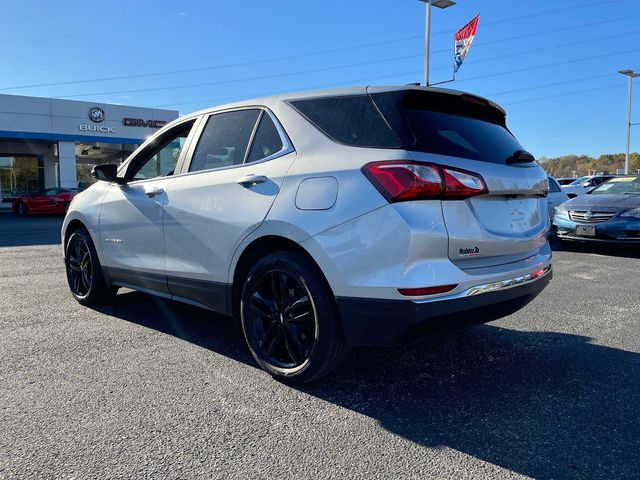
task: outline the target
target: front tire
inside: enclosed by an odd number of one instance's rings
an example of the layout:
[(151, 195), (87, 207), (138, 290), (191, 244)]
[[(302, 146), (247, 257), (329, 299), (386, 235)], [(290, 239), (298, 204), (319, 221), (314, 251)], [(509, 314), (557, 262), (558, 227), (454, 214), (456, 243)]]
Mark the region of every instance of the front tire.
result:
[(339, 367), (348, 355), (348, 347), (344, 338), (334, 297), (324, 277), (315, 264), (299, 252), (284, 251), (268, 255), (262, 259), (250, 270), (243, 287), (240, 308), (242, 329), (249, 349), (260, 367), (278, 379), (292, 383), (308, 382), (329, 374)]
[(69, 288), (74, 298), (81, 304), (87, 306), (95, 306), (100, 305), (112, 299), (117, 293), (118, 288), (108, 285), (104, 277), (96, 251), (88, 231), (82, 228), (73, 232), (69, 238), (65, 251), (65, 263)]

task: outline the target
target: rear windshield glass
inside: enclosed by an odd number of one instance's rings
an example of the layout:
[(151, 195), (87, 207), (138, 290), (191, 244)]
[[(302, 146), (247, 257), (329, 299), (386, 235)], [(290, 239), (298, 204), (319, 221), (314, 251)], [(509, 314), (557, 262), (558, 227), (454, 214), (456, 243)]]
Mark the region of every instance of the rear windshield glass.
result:
[(351, 96), (325, 97), (290, 101), (290, 104), (319, 129), (333, 140), (350, 146), (397, 149), (402, 148), (394, 133), (385, 122), (368, 95), (357, 95)]
[(524, 149), (506, 127), (504, 123), (504, 116), (497, 109), (470, 96), (457, 96), (439, 93), (405, 90), (370, 95), (371, 97), (402, 142), (405, 149), (415, 151), (465, 158), (495, 163), (504, 163), (514, 152)]
[(402, 90), (368, 95), (357, 95), (315, 98), (289, 101), (291, 105), (319, 129), (335, 141), (352, 146), (410, 150), (503, 164), (514, 152), (523, 148), (506, 127), (504, 115), (498, 109), (475, 97), (467, 95), (462, 96), (416, 90)]

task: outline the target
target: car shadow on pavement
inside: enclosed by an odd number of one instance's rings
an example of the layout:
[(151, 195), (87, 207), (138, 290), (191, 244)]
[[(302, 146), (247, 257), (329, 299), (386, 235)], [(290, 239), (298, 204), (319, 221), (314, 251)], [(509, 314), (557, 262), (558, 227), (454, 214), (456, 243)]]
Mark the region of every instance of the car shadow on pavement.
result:
[(553, 251), (564, 251), (569, 252), (573, 251), (583, 253), (591, 253), (600, 255), (630, 258), (640, 258), (640, 244), (632, 245), (627, 245), (592, 243), (575, 241), (575, 242), (560, 241), (553, 237), (550, 237), (550, 244)]
[[(537, 478), (638, 478), (640, 474), (640, 354), (590, 343), (589, 338), (576, 335), (547, 332), (525, 332), (485, 325), (433, 336), (425, 343), (400, 347), (355, 349), (347, 363), (337, 374), (313, 384), (297, 387), (303, 392), (375, 419), (387, 430), (421, 445), (435, 448), (448, 447), (521, 474)], [(233, 321), (200, 309), (133, 292), (118, 295), (115, 305), (99, 308), (101, 312), (166, 333), (247, 364), (255, 365)], [(354, 431), (353, 442), (368, 442)]]

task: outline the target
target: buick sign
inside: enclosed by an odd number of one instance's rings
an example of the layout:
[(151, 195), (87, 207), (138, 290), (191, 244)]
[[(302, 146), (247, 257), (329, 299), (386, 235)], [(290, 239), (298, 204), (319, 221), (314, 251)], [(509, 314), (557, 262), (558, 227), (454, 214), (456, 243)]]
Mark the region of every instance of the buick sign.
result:
[(102, 125), (79, 125), (79, 129), (80, 131), (91, 132), (112, 133), (116, 133), (114, 127), (110, 127)]
[(105, 117), (105, 113), (103, 109), (99, 107), (94, 107), (89, 110), (88, 115), (89, 119), (94, 122), (97, 123), (104, 121)]
[[(87, 125), (81, 124), (79, 126), (79, 130), (85, 132), (115, 133), (114, 127), (110, 127), (103, 125)], [(104, 110), (99, 107), (92, 107), (88, 113), (88, 117), (92, 122), (96, 123), (100, 123), (104, 121), (106, 116)]]

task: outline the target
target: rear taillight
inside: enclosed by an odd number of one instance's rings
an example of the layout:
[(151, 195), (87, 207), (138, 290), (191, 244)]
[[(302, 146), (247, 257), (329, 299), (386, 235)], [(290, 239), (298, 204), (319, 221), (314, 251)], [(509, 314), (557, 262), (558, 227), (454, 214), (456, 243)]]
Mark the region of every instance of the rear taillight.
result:
[(372, 162), (362, 168), (363, 173), (389, 202), (398, 202), (412, 200), (441, 199), (463, 199), (482, 194), (487, 192), (487, 187), (482, 177), (475, 173), (441, 165), (412, 161), (399, 160), (395, 161)]

